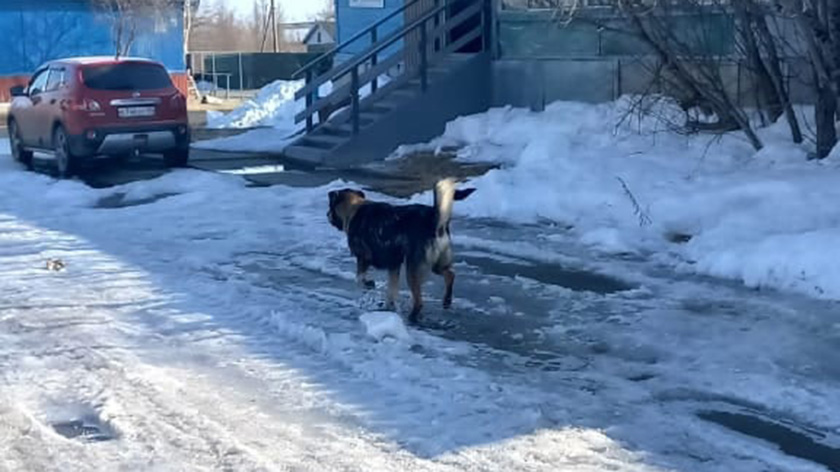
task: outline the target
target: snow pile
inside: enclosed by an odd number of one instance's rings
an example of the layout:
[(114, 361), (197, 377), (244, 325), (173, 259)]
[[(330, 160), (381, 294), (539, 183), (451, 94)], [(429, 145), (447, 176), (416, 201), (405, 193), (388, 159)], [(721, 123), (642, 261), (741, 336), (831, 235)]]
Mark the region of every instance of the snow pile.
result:
[(840, 199), (840, 186), (835, 185), (840, 159), (808, 161), (806, 147), (792, 144), (783, 121), (759, 131), (767, 147), (756, 154), (739, 132), (719, 137), (682, 135), (665, 128), (658, 116), (678, 117), (681, 110), (659, 102), (650, 115), (627, 115), (628, 98), (610, 104), (555, 103), (541, 113), (511, 108), (494, 109), (483, 114), (460, 118), (450, 123), (439, 141), (456, 142), (465, 147), (459, 153), (460, 160), (501, 162), (505, 165), (472, 182), (480, 191), (457, 207), (460, 213), (476, 217), (499, 218), (520, 223), (550, 220), (571, 228), (582, 241), (604, 252), (654, 252), (678, 257), (661, 256), (686, 270), (739, 279), (753, 287), (775, 287), (840, 300), (840, 250), (834, 242), (840, 238), (840, 207), (833, 203)]
[[(208, 112), (208, 128), (258, 128), (240, 135), (204, 141), (193, 144), (194, 148), (231, 152), (280, 152), (297, 137), (297, 133), (303, 130), (305, 123), (295, 123), (295, 115), (303, 111), (306, 105), (303, 100), (295, 101), (295, 93), (303, 87), (305, 81), (284, 81), (280, 80), (268, 85), (259, 91), (258, 95), (230, 113)], [(332, 93), (333, 83), (328, 82), (319, 87), (319, 96), (323, 97)], [(359, 90), (361, 99), (371, 94), (371, 85), (367, 84)], [(386, 74), (379, 77), (379, 87), (386, 84), (391, 80)], [(332, 111), (331, 118), (349, 107), (343, 107)], [(318, 123), (318, 114), (314, 118)]]
[(364, 313), (359, 319), (365, 326), (368, 336), (378, 341), (381, 341), (387, 338), (392, 338), (398, 341), (402, 341), (407, 342), (411, 341), (411, 337), (400, 315), (393, 312), (379, 312)]
[(304, 85), (304, 81), (290, 81), (278, 80), (262, 88), (254, 98), (247, 101), (230, 113), (208, 113), (208, 128), (241, 128), (270, 127), (291, 132), (295, 131), (294, 115), (302, 110), (302, 105), (297, 105), (294, 99), (295, 93)]

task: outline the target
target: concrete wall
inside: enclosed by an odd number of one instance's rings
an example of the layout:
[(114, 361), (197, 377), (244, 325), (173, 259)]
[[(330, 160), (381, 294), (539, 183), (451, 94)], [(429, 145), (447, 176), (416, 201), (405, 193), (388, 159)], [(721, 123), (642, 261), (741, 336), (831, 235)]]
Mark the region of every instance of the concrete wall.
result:
[[(641, 41), (629, 34), (623, 32), (631, 29), (630, 23), (611, 14), (594, 12), (585, 15), (567, 24), (555, 19), (550, 11), (514, 12), (500, 11), (498, 15), (498, 37), (500, 53), (505, 58), (540, 58), (610, 56), (634, 56), (651, 53), (650, 49)], [(724, 56), (735, 53), (735, 43), (733, 19), (727, 15), (690, 16), (686, 15), (676, 15), (669, 22), (676, 35), (686, 43), (696, 45), (696, 53), (705, 55)]]
[[(597, 103), (615, 100), (625, 94), (658, 93), (679, 97), (679, 91), (669, 87), (667, 83), (654, 80), (653, 72), (656, 68), (656, 61), (652, 59), (616, 58), (593, 58), (587, 59), (558, 58), (554, 59), (502, 59), (493, 63), (493, 106), (509, 105), (540, 110), (548, 104), (557, 100)], [(748, 66), (736, 59), (717, 63), (728, 93), (742, 106), (753, 106), (755, 102), (755, 86)], [(803, 59), (790, 61), (785, 68), (788, 84), (794, 103), (814, 103), (815, 98), (809, 84), (813, 83), (809, 70)]]
[[(667, 84), (653, 81), (653, 73), (658, 63), (645, 44), (630, 35), (610, 30), (623, 27), (618, 21), (607, 17), (597, 19), (612, 28), (598, 28), (594, 22), (578, 21), (565, 25), (553, 20), (550, 12), (502, 12), (498, 16), (497, 28), (499, 56), (493, 67), (493, 102), (495, 106), (510, 105), (542, 109), (546, 104), (559, 100), (581, 101), (594, 103), (615, 100), (621, 95), (651, 92), (675, 95), (676, 90), (669, 90)], [(707, 33), (699, 43), (699, 51), (708, 56), (728, 58), (717, 60), (723, 79), (731, 94), (740, 103), (747, 106), (754, 104), (754, 86), (750, 71), (735, 50), (734, 26), (731, 18), (717, 16), (697, 20), (689, 17), (675, 18), (673, 25), (686, 35), (703, 31)], [(798, 103), (811, 103), (814, 98), (809, 88), (810, 76), (799, 60), (791, 59), (787, 71), (792, 96)]]

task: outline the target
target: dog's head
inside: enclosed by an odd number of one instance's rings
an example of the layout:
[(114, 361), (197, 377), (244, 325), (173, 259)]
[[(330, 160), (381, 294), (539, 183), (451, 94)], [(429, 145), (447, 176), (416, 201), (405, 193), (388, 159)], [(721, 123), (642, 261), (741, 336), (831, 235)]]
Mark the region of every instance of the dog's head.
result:
[(329, 209), (327, 215), (329, 222), (340, 231), (344, 231), (346, 223), (348, 223), (356, 207), (364, 202), (366, 197), (362, 191), (351, 189), (343, 189), (329, 192)]

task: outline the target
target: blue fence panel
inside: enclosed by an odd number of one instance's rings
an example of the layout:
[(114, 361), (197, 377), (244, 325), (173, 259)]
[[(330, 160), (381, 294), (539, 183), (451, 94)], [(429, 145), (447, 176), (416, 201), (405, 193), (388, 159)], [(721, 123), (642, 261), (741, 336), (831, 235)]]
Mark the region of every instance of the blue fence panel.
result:
[[(50, 60), (66, 57), (100, 55), (113, 55), (115, 51), (111, 25), (107, 19), (86, 1), (50, 1), (38, 4), (11, 0), (0, 0), (0, 52), (0, 75), (29, 74), (40, 65)], [(159, 61), (172, 71), (185, 71), (183, 47), (183, 16), (177, 8), (170, 14), (162, 15), (158, 18), (145, 20), (138, 27), (138, 33), (131, 49), (131, 55), (145, 57)]]

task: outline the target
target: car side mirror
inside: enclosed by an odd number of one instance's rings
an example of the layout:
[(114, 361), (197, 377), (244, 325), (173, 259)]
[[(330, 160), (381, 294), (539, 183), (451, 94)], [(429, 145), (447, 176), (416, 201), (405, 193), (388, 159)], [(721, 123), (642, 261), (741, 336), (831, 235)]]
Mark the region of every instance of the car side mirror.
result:
[(25, 96), (27, 95), (25, 90), (25, 86), (18, 85), (10, 88), (10, 93), (12, 97), (20, 97)]

